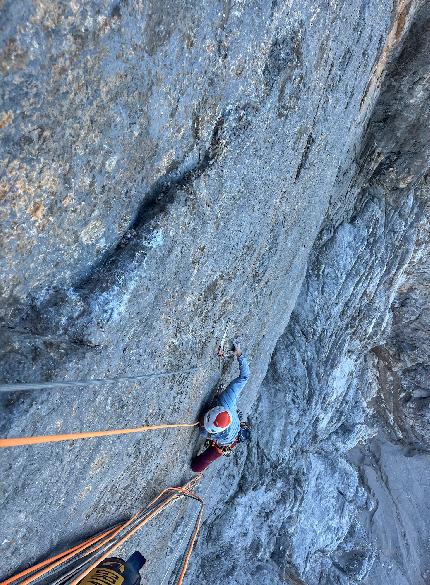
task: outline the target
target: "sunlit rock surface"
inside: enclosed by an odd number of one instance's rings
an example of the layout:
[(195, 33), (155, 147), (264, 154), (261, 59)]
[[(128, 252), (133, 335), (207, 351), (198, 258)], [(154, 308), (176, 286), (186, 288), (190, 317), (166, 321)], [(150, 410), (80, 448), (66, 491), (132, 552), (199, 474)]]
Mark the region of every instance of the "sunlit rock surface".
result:
[[(241, 333), (253, 374), (240, 402), (253, 424), (253, 441), (207, 471), (200, 490), (207, 504), (206, 519), (190, 567), (188, 582), (298, 584), (424, 582), (429, 512), (422, 487), (428, 444), (428, 243), (426, 234), (428, 147), (428, 8), (420, 2), (248, 2), (177, 2), (2, 2), (1, 7), (0, 195), (2, 199), (1, 362), (2, 381), (75, 380), (184, 369), (184, 373), (143, 382), (2, 395), (1, 436), (32, 435), (194, 420), (204, 400), (237, 371), (233, 363), (221, 368), (213, 353), (216, 341)], [(6, 575), (130, 515), (165, 487), (190, 479), (189, 461), (198, 441), (196, 430), (155, 433), (2, 451), (1, 456), (1, 576)], [(174, 509), (127, 545), (127, 551), (138, 548), (149, 558), (145, 575), (149, 583), (168, 584), (195, 512), (192, 507)], [(409, 508), (401, 493), (409, 476), (412, 509), (421, 527), (400, 520)], [(400, 467), (394, 490), (386, 486), (395, 460)]]

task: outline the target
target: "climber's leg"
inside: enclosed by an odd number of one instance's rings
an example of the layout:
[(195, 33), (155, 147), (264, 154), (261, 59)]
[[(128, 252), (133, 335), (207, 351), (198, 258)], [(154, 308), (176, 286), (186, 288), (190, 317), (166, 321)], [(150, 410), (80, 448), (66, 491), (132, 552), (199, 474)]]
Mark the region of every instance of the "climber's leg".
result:
[(222, 456), (222, 452), (214, 446), (210, 446), (204, 451), (199, 455), (193, 458), (191, 463), (191, 467), (192, 471), (197, 472), (201, 472), (205, 470), (211, 463), (217, 459)]

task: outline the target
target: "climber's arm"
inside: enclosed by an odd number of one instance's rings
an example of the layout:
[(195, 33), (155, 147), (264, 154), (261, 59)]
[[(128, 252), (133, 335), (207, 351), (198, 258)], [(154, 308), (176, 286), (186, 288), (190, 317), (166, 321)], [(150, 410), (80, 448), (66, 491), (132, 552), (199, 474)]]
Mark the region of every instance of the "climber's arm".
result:
[(226, 389), (220, 394), (217, 400), (218, 403), (232, 410), (236, 409), (236, 402), (241, 392), (248, 380), (250, 375), (250, 370), (247, 358), (241, 354), (237, 356), (239, 364), (239, 376), (230, 382)]

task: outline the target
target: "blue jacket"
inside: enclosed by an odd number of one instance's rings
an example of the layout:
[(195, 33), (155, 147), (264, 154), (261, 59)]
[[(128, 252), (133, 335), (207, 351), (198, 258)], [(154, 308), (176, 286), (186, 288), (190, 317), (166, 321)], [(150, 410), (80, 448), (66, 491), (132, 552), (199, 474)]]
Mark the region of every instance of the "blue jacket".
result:
[(242, 355), (238, 359), (240, 372), (239, 377), (235, 378), (219, 396), (215, 400), (213, 407), (217, 406), (221, 406), (227, 410), (231, 417), (231, 423), (227, 429), (219, 433), (211, 434), (211, 438), (220, 446), (227, 446), (232, 444), (238, 435), (240, 428), (240, 421), (237, 412), (237, 401), (240, 394), (250, 376), (250, 368), (246, 357)]

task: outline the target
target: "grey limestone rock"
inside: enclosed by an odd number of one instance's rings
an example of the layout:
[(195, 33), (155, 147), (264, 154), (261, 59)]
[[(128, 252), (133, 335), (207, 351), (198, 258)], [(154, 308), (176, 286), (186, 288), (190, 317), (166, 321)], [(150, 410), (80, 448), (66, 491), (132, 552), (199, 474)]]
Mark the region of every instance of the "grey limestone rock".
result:
[[(426, 374), (428, 370), (428, 243), (425, 235), (428, 157), (428, 7), (422, 2), (313, 1), (137, 2), (99, 0), (84, 2), (6, 1), (1, 3), (0, 185), (2, 238), (1, 273), (1, 379), (5, 382), (97, 378), (172, 370), (184, 373), (137, 382), (1, 395), (1, 435), (18, 436), (195, 420), (206, 399), (235, 373), (234, 363), (219, 364), (213, 352), (217, 341), (241, 334), (253, 373), (239, 404), (254, 426), (252, 443), (209, 468), (199, 489), (207, 504), (206, 517), (187, 578), (189, 583), (351, 584), (361, 580), (387, 585), (385, 542), (391, 535), (378, 516), (378, 509), (392, 515), (392, 531), (399, 529), (392, 509), (404, 499), (383, 491), (395, 449), (410, 449), (399, 453), (399, 490), (409, 472), (419, 474), (424, 467), (428, 440)], [(190, 479), (189, 460), (198, 444), (197, 431), (160, 432), (1, 451), (1, 577), (131, 515), (163, 488)], [(167, 585), (196, 511), (188, 506), (174, 509), (133, 540), (122, 553), (138, 548), (149, 558), (145, 576), (148, 583)], [(398, 534), (403, 547), (394, 575), (407, 580), (428, 569), (415, 561), (424, 551), (428, 515), (414, 476), (414, 515), (424, 515), (414, 555), (409, 554), (413, 530)], [(395, 417), (387, 402), (387, 396), (396, 396)], [(378, 454), (379, 474), (371, 454)]]

